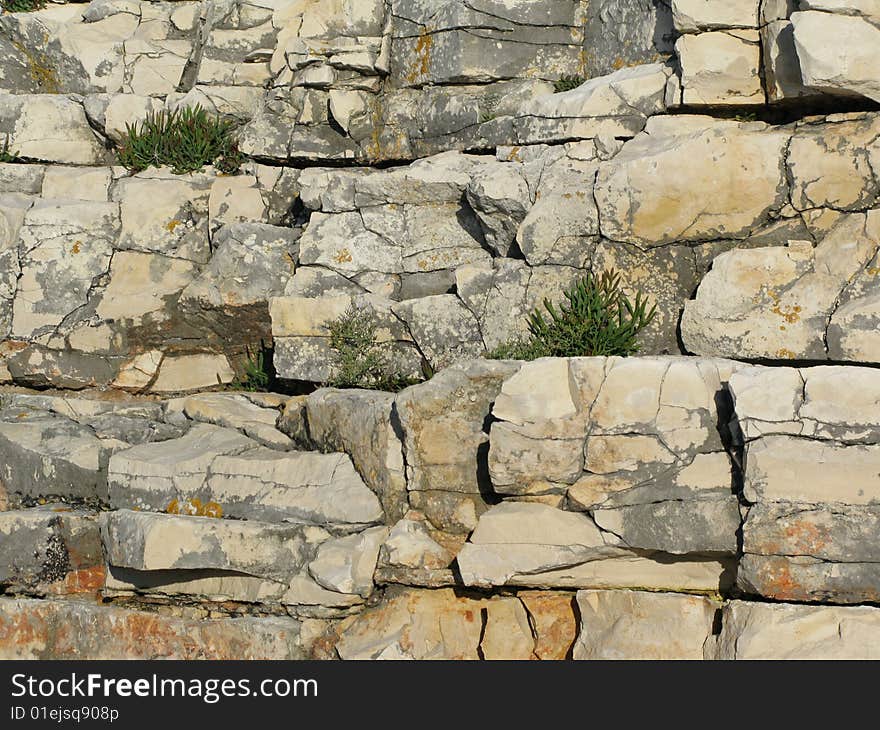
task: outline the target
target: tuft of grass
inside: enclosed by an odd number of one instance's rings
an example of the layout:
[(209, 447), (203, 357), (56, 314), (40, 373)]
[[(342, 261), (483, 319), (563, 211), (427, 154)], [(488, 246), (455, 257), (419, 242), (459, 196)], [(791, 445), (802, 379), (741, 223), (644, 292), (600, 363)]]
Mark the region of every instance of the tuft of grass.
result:
[(741, 112), (734, 115), (733, 119), (739, 122), (753, 122), (758, 120), (757, 114), (753, 112)]
[(171, 110), (164, 110), (148, 114), (145, 120), (133, 125), (126, 124), (126, 133), (118, 147), (117, 152), (120, 163), (131, 171), (137, 172), (152, 166), (170, 166), (175, 174), (183, 174), (200, 170), (206, 165), (212, 164), (222, 172), (230, 174), (237, 172), (244, 159), (233, 134), (235, 122), (215, 117), (199, 106)]
[(9, 135), (6, 135), (4, 143), (0, 149), (0, 163), (12, 163), (18, 161), (18, 153), (11, 151)]
[(47, 5), (46, 0), (0, 0), (0, 8), (7, 12), (11, 13), (30, 12), (43, 9)]
[(656, 303), (648, 310), (646, 297), (639, 290), (633, 302), (620, 290), (620, 275), (612, 269), (597, 276), (591, 273), (577, 282), (564, 293), (565, 301), (557, 307), (550, 300), (544, 299), (543, 310), (537, 308), (528, 318), (529, 340), (506, 343), (489, 354), (490, 358), (532, 360), (540, 357), (625, 356), (635, 354), (639, 349), (637, 336), (656, 316)]
[(231, 385), (231, 389), (250, 392), (265, 392), (271, 390), (275, 380), (274, 371), (272, 365), (272, 350), (266, 347), (262, 340), (259, 349), (245, 348), (246, 359), (243, 364), (243, 374), (237, 378)]
[(418, 381), (403, 376), (395, 372), (387, 353), (387, 345), (377, 342), (376, 323), (371, 312), (351, 304), (342, 315), (328, 324), (330, 336), (330, 346), (333, 352), (332, 375), (326, 386), (340, 388), (358, 388), (396, 392)]
[(554, 82), (554, 89), (556, 93), (566, 92), (574, 89), (585, 83), (585, 79), (579, 75), (564, 75)]

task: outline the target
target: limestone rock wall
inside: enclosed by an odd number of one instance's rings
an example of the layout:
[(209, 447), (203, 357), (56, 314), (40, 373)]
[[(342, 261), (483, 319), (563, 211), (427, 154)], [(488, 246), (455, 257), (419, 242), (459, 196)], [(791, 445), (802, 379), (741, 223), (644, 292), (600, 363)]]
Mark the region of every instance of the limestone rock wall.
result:
[[(530, 363), (471, 361), (448, 368), (426, 383), (392, 394), (322, 389), (308, 396), (210, 393), (169, 400), (7, 393), (0, 416), (5, 511), (0, 515), (0, 655), (13, 657), (208, 656), (383, 658), (644, 658), (871, 657), (877, 638), (878, 563), (875, 553), (880, 372), (859, 367), (761, 367), (718, 358), (548, 358)], [(108, 639), (56, 628), (79, 623), (107, 626)], [(130, 644), (141, 621), (149, 641)]]
[[(246, 349), (275, 340), (276, 372), (286, 380), (324, 382), (330, 376), (326, 323), (353, 301), (372, 309), (404, 372), (415, 375), (480, 355), (524, 334), (526, 314), (586, 272), (618, 267), (630, 292), (642, 288), (660, 307), (643, 344), (643, 352), (875, 363), (873, 286), (880, 133), (870, 59), (835, 56), (813, 24), (844, 23), (856, 39), (877, 29), (877, 14), (839, 4), (662, 2), (442, 3), (433, 8), (410, 2), (325, 3), (137, 2), (68, 4), (0, 17), (0, 135), (21, 162), (0, 165), (0, 377), (25, 385), (181, 392), (232, 380)], [(149, 111), (195, 104), (238, 120), (241, 149), (252, 158), (238, 175), (174, 175), (159, 169), (132, 175), (116, 166), (112, 146)], [(552, 85), (562, 77), (580, 77), (581, 86), (556, 94)], [(770, 273), (749, 275), (732, 297), (728, 281), (759, 269)], [(847, 44), (870, 54), (880, 44), (855, 40)], [(789, 123), (763, 123), (781, 110)]]
[[(874, 657), (878, 634), (878, 469), (880, 200), (880, 8), (866, 0), (560, 0), (550, 3), (509, 0), (272, 0), (93, 1), (0, 15), (0, 151), (0, 286), (0, 656), (39, 658), (648, 658)], [(526, 334), (525, 316), (583, 275), (612, 268), (659, 307), (635, 357), (494, 361), (484, 355)], [(245, 161), (239, 173), (124, 170), (113, 151), (128, 127), (153, 111), (197, 105), (233, 121)], [(429, 379), (396, 393), (318, 388), (335, 374), (327, 324), (353, 304), (373, 312), (380, 341), (404, 376)], [(249, 355), (264, 344), (286, 394), (230, 392)]]

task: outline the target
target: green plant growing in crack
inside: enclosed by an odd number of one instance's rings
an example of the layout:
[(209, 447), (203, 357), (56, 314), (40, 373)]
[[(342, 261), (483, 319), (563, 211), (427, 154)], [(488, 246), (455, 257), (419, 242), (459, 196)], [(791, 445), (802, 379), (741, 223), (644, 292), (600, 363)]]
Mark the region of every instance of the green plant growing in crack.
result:
[(265, 392), (271, 390), (275, 380), (274, 370), (272, 366), (272, 350), (261, 340), (259, 348), (245, 347), (245, 359), (242, 365), (242, 374), (232, 383), (231, 388), (235, 390), (250, 392)]
[(126, 125), (126, 132), (118, 146), (117, 153), (120, 163), (132, 172), (137, 172), (152, 166), (170, 166), (175, 174), (183, 174), (200, 170), (206, 165), (212, 164), (221, 172), (231, 174), (237, 172), (244, 159), (233, 133), (236, 125), (232, 121), (215, 117), (199, 106), (152, 112), (140, 123)]
[(7, 12), (11, 13), (30, 12), (42, 9), (46, 7), (46, 0), (0, 0), (0, 8)]
[(554, 87), (555, 93), (560, 93), (570, 91), (582, 85), (586, 81), (581, 75), (565, 75), (562, 76), (554, 82)]
[(5, 135), (5, 140), (2, 146), (0, 146), (0, 163), (11, 163), (15, 162), (19, 159), (17, 152), (12, 151), (9, 135)]
[(591, 273), (573, 284), (564, 294), (565, 301), (557, 306), (545, 298), (542, 311), (539, 307), (528, 318), (529, 339), (504, 344), (489, 354), (490, 358), (531, 360), (541, 357), (614, 356), (629, 356), (639, 351), (638, 335), (656, 316), (656, 303), (648, 310), (647, 299), (640, 290), (632, 301), (620, 290), (620, 275), (612, 269), (597, 276)]
[(388, 345), (378, 341), (376, 320), (369, 310), (351, 304), (342, 314), (327, 325), (330, 337), (332, 376), (326, 384), (330, 387), (343, 388), (360, 388), (396, 392), (419, 381), (404, 376), (396, 372), (388, 352)]

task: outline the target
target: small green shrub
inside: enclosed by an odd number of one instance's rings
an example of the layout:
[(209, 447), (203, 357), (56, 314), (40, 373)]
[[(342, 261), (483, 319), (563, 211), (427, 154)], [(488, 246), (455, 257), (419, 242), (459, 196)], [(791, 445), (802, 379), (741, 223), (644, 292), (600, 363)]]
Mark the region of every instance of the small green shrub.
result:
[(231, 387), (236, 390), (251, 392), (265, 392), (271, 390), (275, 379), (271, 363), (272, 359), (272, 351), (261, 341), (259, 349), (252, 349), (246, 346), (246, 359), (243, 364), (243, 374), (234, 381)]
[(377, 341), (375, 318), (370, 311), (358, 308), (352, 303), (340, 317), (327, 324), (330, 335), (330, 346), (333, 352), (333, 375), (326, 385), (338, 388), (358, 388), (396, 392), (416, 382), (395, 372), (387, 353), (388, 345)]
[(13, 13), (26, 12), (30, 12), (42, 9), (46, 6), (46, 0), (0, 0), (0, 8), (7, 12)]
[(597, 277), (592, 273), (577, 282), (563, 294), (566, 301), (557, 306), (545, 298), (543, 307), (546, 313), (537, 308), (528, 318), (529, 339), (525, 341), (514, 341), (498, 348), (490, 354), (491, 358), (532, 360), (541, 357), (612, 356), (628, 356), (638, 351), (637, 335), (653, 320), (656, 313), (656, 304), (648, 310), (646, 298), (638, 291), (634, 303), (620, 291), (620, 275), (612, 269)]
[(574, 89), (585, 83), (585, 79), (581, 76), (577, 75), (564, 75), (554, 82), (554, 88), (556, 93), (566, 92)]
[(733, 119), (739, 122), (753, 122), (758, 120), (757, 114), (753, 112), (741, 112), (734, 115)]
[(11, 163), (18, 160), (18, 153), (11, 151), (9, 135), (6, 135), (4, 143), (0, 149), (0, 163)]
[(164, 110), (149, 114), (142, 122), (132, 125), (126, 125), (126, 133), (117, 150), (120, 163), (134, 173), (152, 166), (170, 166), (175, 174), (182, 174), (199, 170), (212, 163), (220, 172), (231, 173), (237, 172), (244, 159), (233, 136), (235, 124), (231, 121), (214, 117), (199, 106), (168, 111)]

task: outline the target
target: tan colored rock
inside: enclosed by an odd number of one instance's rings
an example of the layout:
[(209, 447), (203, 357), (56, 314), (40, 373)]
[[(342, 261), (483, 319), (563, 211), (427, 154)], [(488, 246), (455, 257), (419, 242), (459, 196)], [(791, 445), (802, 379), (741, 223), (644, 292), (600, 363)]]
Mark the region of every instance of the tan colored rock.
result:
[(849, 659), (880, 659), (878, 637), (880, 633), (880, 610), (873, 607), (835, 607), (732, 601), (724, 606), (721, 623), (722, 629), (717, 641), (708, 643), (706, 649), (706, 658), (727, 660), (738, 659), (752, 660), (763, 659)]
[(299, 448), (316, 448), (321, 452), (334, 451), (348, 453), (355, 467), (368, 485), (378, 495), (388, 520), (400, 519), (408, 509), (407, 491), (402, 441), (394, 423), (394, 395), (389, 393), (344, 389), (320, 389), (306, 398), (304, 418), (297, 425), (288, 413), (294, 414), (295, 408), (287, 407), (278, 427), (298, 440)]
[(163, 355), (160, 350), (150, 350), (134, 356), (122, 365), (116, 378), (111, 386), (124, 390), (139, 391), (146, 389), (157, 374)]
[(101, 165), (105, 159), (105, 153), (89, 124), (82, 106), (75, 98), (56, 94), (14, 95), (0, 94), (0, 122), (9, 127), (11, 132), (9, 139), (10, 147), (23, 157), (50, 162), (77, 165)]
[[(817, 247), (806, 241), (791, 243), (787, 246), (730, 251), (717, 257), (710, 272), (704, 277), (695, 299), (686, 303), (681, 325), (682, 338), (689, 351), (702, 355), (733, 356), (754, 359), (786, 360), (863, 359), (873, 363), (878, 359), (872, 348), (878, 343), (871, 339), (873, 300), (878, 280), (866, 271), (872, 266), (880, 245), (880, 217), (872, 211), (866, 216), (860, 213), (844, 216)], [(861, 309), (858, 316), (849, 318), (849, 324), (867, 330), (867, 340), (854, 344), (835, 322)], [(847, 303), (844, 312), (838, 315), (840, 300)]]
[(801, 74), (800, 65), (794, 41), (794, 27), (790, 21), (783, 19), (769, 22), (761, 28), (761, 36), (763, 51), (765, 82), (768, 100), (771, 103), (789, 99), (813, 95), (817, 93), (804, 86)]
[(581, 621), (579, 635), (573, 649), (573, 658), (582, 660), (591, 659), (619, 660), (630, 659), (659, 660), (698, 660), (703, 658), (703, 647), (712, 634), (715, 616), (721, 604), (703, 597), (638, 591), (590, 591), (578, 591), (577, 600)]
[(78, 200), (88, 200), (105, 203), (108, 199), (108, 191), (112, 175), (112, 169), (108, 167), (101, 167), (89, 168), (58, 166), (53, 165), (47, 168), (43, 178), (42, 197), (47, 198)]
[(561, 660), (570, 658), (572, 646), (578, 634), (578, 620), (575, 607), (575, 595), (570, 593), (557, 593), (542, 591), (520, 591), (517, 596), (527, 610), (535, 637), (534, 655), (541, 660)]
[(195, 354), (193, 355), (166, 356), (162, 362), (158, 375), (150, 387), (151, 392), (162, 393), (183, 392), (215, 387), (231, 383), (236, 376), (225, 355)]
[[(402, 391), (396, 398), (396, 406), (404, 436), (407, 471), (407, 481), (412, 507), (422, 510), (436, 527), (466, 533), (475, 528), (476, 518), (486, 507), (481, 491), (489, 488), (488, 479), (480, 464), (490, 436), (484, 431), (484, 425), (504, 379), (519, 368), (513, 363), (478, 360), (447, 368), (427, 382)], [(420, 505), (413, 502), (418, 492), (426, 492)], [(449, 500), (439, 499), (445, 493)]]
[(676, 50), (682, 69), (683, 104), (692, 106), (759, 105), (766, 103), (761, 77), (761, 52), (760, 37), (757, 29), (747, 31), (713, 32), (682, 36), (676, 43)]
[[(876, 69), (880, 60), (880, 27), (860, 17), (812, 11), (794, 13), (791, 18), (794, 28), (794, 38), (804, 83), (809, 88), (828, 93), (855, 94), (880, 102), (880, 82), (877, 77)], [(835, 43), (827, 43), (829, 37), (835, 38)]]
[(388, 533), (388, 527), (374, 527), (357, 534), (328, 540), (319, 547), (315, 559), (309, 563), (309, 573), (324, 588), (341, 593), (356, 594), (366, 598), (372, 593), (374, 586), (374, 576), (380, 548)]
[(457, 597), (452, 588), (427, 591), (407, 591), (393, 597), (376, 607), (366, 610), (343, 631), (336, 648), (342, 659), (477, 659), (483, 625), (481, 610), (485, 608), (487, 601)]
[(132, 94), (114, 94), (110, 98), (104, 111), (104, 131), (108, 138), (118, 145), (127, 134), (129, 125), (136, 128), (147, 118), (148, 114), (157, 112), (163, 108), (160, 100), (149, 97)]
[(489, 601), (486, 605), (486, 623), (481, 645), (482, 655), (485, 660), (527, 660), (533, 658), (535, 643), (527, 613), (522, 603), (514, 598), (497, 601)]
[(792, 178), (792, 203), (799, 210), (826, 207), (838, 210), (862, 210), (872, 206), (880, 193), (880, 183), (872, 172), (872, 154), (880, 154), (880, 116), (871, 114), (855, 120), (819, 125), (805, 125), (799, 128), (792, 139), (788, 157), (788, 163)]
[[(600, 165), (595, 191), (602, 232), (607, 237), (648, 247), (672, 242), (742, 237), (763, 221), (770, 212), (781, 208), (787, 201), (782, 156), (790, 135), (761, 124), (747, 124), (678, 115), (674, 117), (654, 117), (649, 121), (645, 132), (626, 144), (618, 155)], [(659, 178), (665, 182), (661, 187), (656, 184)]]
[(622, 358), (543, 359), (523, 364), (518, 372), (505, 382), (493, 408), (494, 422), (490, 431), (489, 472), (496, 493), (546, 501), (567, 493), (569, 509), (581, 508), (591, 513), (598, 526), (630, 547), (674, 554), (736, 552), (734, 536), (741, 521), (733, 490), (732, 465), (718, 428), (720, 395), (725, 381), (738, 366), (730, 362), (656, 357)]
[(120, 320), (128, 327), (138, 327), (149, 317), (150, 323), (158, 323), (170, 317), (166, 309), (167, 301), (183, 290), (192, 280), (198, 268), (191, 262), (161, 255), (131, 251), (120, 251), (115, 253), (111, 262), (109, 282), (103, 291), (96, 309), (98, 316), (105, 320)]
[(680, 33), (695, 33), (711, 30), (730, 28), (757, 28), (759, 24), (759, 0), (733, 0), (724, 3), (710, 2), (703, 0), (672, 0), (673, 24)]

